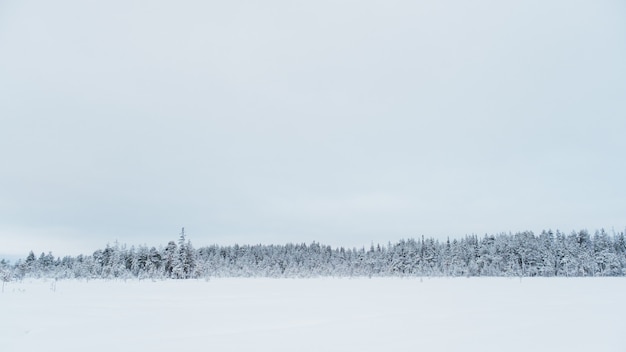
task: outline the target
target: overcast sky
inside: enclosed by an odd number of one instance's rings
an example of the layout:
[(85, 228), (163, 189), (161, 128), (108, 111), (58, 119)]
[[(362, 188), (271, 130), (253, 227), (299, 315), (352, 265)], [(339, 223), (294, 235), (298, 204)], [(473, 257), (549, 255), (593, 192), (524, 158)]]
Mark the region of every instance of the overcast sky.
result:
[(270, 1), (0, 0), (0, 255), (23, 257), (31, 250), (59, 255), (89, 253), (110, 243), (161, 245), (177, 237), (183, 225), (194, 245), (311, 242), (356, 246), (422, 236), (441, 238), (525, 230), (624, 229), (626, 220), (626, 2), (622, 1), (534, 1), (360, 0)]

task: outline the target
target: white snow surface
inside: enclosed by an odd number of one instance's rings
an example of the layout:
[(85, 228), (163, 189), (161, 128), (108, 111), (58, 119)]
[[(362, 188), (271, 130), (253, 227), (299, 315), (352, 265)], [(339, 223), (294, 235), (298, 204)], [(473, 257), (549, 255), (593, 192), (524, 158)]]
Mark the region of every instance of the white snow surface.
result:
[(77, 281), (28, 280), (7, 283), (0, 295), (0, 350), (5, 352), (26, 351), (323, 351), (626, 351), (626, 278), (448, 278), (298, 279), (242, 279), (145, 281)]

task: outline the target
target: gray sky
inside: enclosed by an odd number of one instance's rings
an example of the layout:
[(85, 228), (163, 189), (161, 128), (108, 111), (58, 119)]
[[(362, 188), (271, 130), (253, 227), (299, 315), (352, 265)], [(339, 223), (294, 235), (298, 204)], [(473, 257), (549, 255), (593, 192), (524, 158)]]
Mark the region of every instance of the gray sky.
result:
[(313, 240), (334, 245), (358, 246), (424, 235), (439, 238), (523, 230), (601, 228), (623, 230), (626, 223), (626, 6), (623, 1), (452, 1), (440, 0), (190, 1), (82, 0), (34, 1), (0, 0), (0, 255), (11, 256), (51, 250), (56, 255), (88, 253), (109, 243), (160, 245), (177, 238), (182, 225), (196, 246), (212, 244), (309, 242)]

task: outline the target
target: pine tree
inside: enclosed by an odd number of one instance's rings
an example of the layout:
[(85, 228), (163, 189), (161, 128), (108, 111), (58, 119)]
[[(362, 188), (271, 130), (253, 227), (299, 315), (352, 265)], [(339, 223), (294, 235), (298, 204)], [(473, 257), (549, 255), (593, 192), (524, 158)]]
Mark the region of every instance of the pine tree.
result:
[(164, 276), (168, 278), (173, 278), (174, 269), (178, 264), (177, 247), (175, 241), (170, 241), (166, 247), (163, 252), (162, 261), (162, 265), (164, 272)]

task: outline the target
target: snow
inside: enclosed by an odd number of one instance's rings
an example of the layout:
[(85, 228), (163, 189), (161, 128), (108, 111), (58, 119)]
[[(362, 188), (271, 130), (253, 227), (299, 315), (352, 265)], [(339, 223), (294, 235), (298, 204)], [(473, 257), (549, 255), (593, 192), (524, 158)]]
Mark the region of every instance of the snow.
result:
[(53, 351), (383, 351), (626, 351), (626, 343), (623, 339), (626, 328), (626, 278), (437, 278), (311, 279), (241, 279), (138, 281), (27, 280), (7, 283), (0, 297), (0, 350), (5, 352), (46, 350)]

